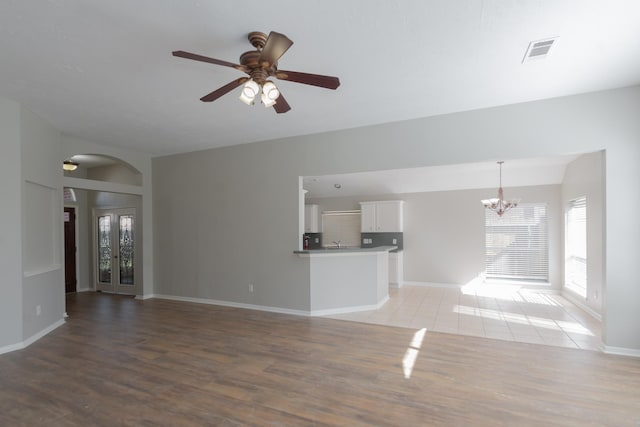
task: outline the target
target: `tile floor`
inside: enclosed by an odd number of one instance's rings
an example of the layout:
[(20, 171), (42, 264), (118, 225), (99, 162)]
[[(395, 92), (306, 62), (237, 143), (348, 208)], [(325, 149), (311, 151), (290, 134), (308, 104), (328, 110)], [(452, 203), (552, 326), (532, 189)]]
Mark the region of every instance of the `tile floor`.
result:
[(479, 284), (472, 287), (405, 286), (390, 289), (390, 299), (384, 306), (376, 310), (326, 316), (337, 319), (418, 329), (425, 328), (430, 331), (476, 336), (504, 340), (601, 351), (601, 326), (600, 322), (559, 295), (526, 290), (510, 285)]

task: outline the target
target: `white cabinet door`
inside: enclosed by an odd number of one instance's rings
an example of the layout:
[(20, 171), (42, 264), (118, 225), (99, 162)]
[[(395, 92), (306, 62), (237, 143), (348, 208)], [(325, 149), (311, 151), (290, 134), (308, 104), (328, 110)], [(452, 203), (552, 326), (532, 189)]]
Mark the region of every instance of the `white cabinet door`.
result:
[(398, 281), (397, 276), (397, 253), (389, 253), (389, 270), (388, 268), (389, 274), (389, 284), (392, 285), (397, 285)]
[(375, 232), (377, 227), (376, 226), (376, 205), (373, 203), (361, 203), (361, 232), (365, 233), (368, 232)]
[(398, 252), (396, 253), (389, 253), (389, 281), (390, 285), (401, 287), (403, 284), (403, 252)]
[(361, 202), (361, 233), (372, 232), (403, 232), (403, 201), (395, 200), (396, 201)]
[(310, 205), (305, 205), (305, 216), (304, 229), (305, 233), (319, 233), (318, 209), (318, 205), (312, 204), (308, 204)]
[(376, 204), (376, 232), (402, 232), (402, 206), (400, 202), (381, 202)]

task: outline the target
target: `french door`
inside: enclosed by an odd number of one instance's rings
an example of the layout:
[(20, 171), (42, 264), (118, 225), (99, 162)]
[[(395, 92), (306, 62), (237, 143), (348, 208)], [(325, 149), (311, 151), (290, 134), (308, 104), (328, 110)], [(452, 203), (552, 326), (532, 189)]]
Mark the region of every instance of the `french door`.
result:
[(130, 294), (136, 294), (136, 263), (135, 212), (134, 207), (124, 209), (105, 209), (95, 210), (94, 216), (95, 232), (95, 268), (96, 290), (113, 293)]

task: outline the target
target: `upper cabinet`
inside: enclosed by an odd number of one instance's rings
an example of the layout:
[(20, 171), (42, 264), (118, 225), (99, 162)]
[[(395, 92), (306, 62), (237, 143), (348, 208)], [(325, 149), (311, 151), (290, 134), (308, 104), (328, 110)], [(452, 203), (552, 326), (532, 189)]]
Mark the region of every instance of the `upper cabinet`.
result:
[(306, 204), (305, 207), (304, 232), (307, 233), (316, 233), (320, 232), (319, 220), (320, 218), (318, 212), (318, 205), (314, 204)]
[(375, 203), (371, 202), (361, 202), (361, 232), (376, 232), (376, 207)]
[(361, 202), (361, 232), (403, 232), (403, 201), (398, 200), (392, 201)]

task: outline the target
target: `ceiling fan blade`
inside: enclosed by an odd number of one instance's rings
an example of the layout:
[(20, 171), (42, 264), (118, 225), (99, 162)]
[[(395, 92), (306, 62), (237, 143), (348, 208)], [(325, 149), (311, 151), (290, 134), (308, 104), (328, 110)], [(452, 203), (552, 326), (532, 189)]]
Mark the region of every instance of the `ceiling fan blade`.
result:
[(269, 35), (262, 50), (259, 61), (261, 63), (266, 62), (270, 65), (275, 64), (278, 60), (290, 47), (294, 43), (290, 39), (283, 34), (272, 31)]
[(221, 60), (183, 51), (174, 51), (171, 53), (175, 56), (193, 60), (215, 64), (230, 67), (244, 72), (248, 72), (248, 68), (242, 65), (236, 64)]
[(278, 70), (274, 76), (279, 79), (310, 85), (331, 89), (335, 89), (341, 85), (338, 77), (320, 75), (290, 71)]
[(290, 105), (288, 103), (282, 94), (281, 92), (279, 96), (276, 100), (276, 102), (273, 106), (273, 107), (277, 114), (285, 113), (291, 109)]
[(249, 79), (244, 77), (235, 80), (204, 96), (200, 100), (204, 102), (210, 102), (214, 101), (244, 83)]

